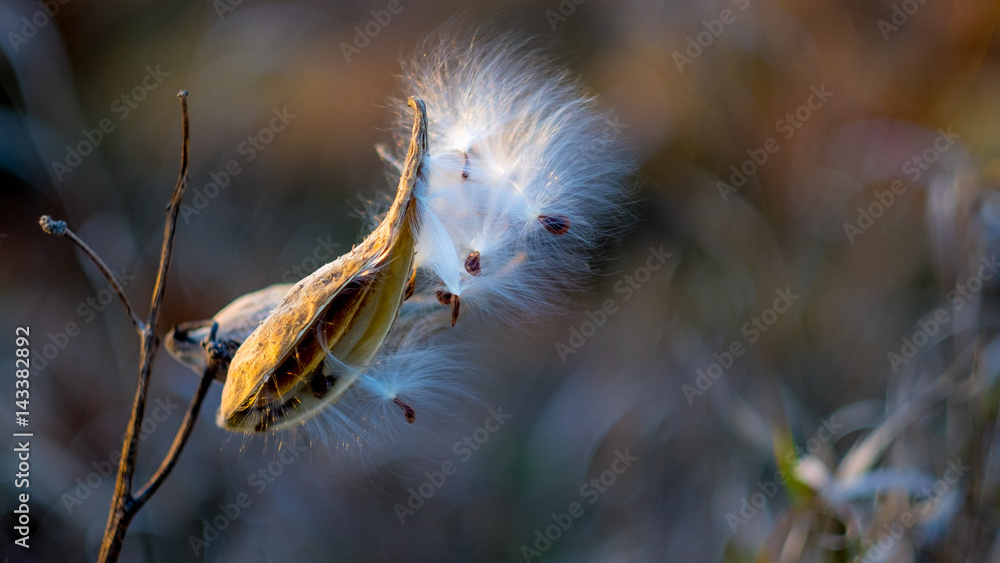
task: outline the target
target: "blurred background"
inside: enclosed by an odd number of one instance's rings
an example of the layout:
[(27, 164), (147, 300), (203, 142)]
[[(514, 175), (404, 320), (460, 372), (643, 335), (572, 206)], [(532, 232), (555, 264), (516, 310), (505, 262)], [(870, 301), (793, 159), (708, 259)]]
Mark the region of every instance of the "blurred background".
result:
[[(182, 321), (208, 318), (237, 296), (279, 281), (294, 281), (358, 242), (368, 223), (358, 211), (392, 192), (373, 144), (388, 141), (386, 99), (398, 94), (398, 61), (445, 21), (458, 15), (484, 30), (515, 29), (540, 38), (600, 101), (637, 160), (635, 220), (624, 240), (609, 248), (574, 310), (483, 346), (478, 401), (447, 413), (450, 425), (413, 456), (387, 463), (317, 444), (304, 448), (228, 435), (213, 424), (221, 387), (211, 389), (195, 432), (172, 475), (132, 523), (121, 561), (1000, 561), (998, 494), (998, 241), (1000, 234), (1000, 53), (996, 34), (1000, 4), (986, 0), (774, 1), (521, 0), (473, 2), (216, 0), (190, 3), (59, 0), (2, 0), (0, 79), (0, 289), (3, 423), (14, 433), (14, 327), (31, 326), (31, 550), (14, 546), (14, 438), (5, 438), (2, 490), (4, 561), (94, 561), (106, 519), (137, 370), (139, 341), (103, 278), (68, 241), (44, 235), (36, 224), (42, 213), (66, 220), (118, 274), (144, 317), (161, 246), (163, 211), (177, 175), (181, 131), (177, 90), (190, 91), (191, 183), (180, 219), (160, 332)], [(145, 481), (169, 446), (198, 378), (164, 352), (155, 362), (137, 480)], [(511, 416), (468, 456), (453, 445), (485, 426), (491, 408)], [(459, 469), (439, 486), (435, 473), (449, 460)], [(412, 495), (422, 487), (434, 493), (420, 504)]]

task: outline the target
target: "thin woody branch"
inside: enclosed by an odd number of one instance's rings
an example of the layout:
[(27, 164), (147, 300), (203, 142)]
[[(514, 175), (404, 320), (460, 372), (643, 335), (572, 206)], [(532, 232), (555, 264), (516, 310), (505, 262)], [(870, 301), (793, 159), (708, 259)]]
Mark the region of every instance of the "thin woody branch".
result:
[(198, 416), (206, 394), (218, 370), (217, 362), (211, 362), (203, 374), (198, 388), (190, 403), (187, 411), (180, 427), (169, 450), (157, 471), (149, 480), (134, 496), (134, 511), (138, 511), (158, 489), (175, 465), (180, 453), (186, 445)]
[[(117, 562), (127, 527), (134, 516), (172, 467), (178, 453), (185, 443), (193, 424), (187, 415), (173, 446), (169, 456), (148, 486), (144, 488), (141, 503), (132, 493), (137, 449), (148, 391), (151, 366), (159, 345), (157, 334), (158, 319), (173, 247), (173, 239), (180, 205), (187, 182), (189, 155), (189, 126), (186, 90), (177, 93), (181, 101), (182, 115), (182, 148), (180, 173), (166, 211), (166, 222), (158, 272), (151, 301), (149, 316), (141, 332), (141, 364), (131, 416), (124, 441), (107, 525), (100, 550), (99, 562)], [(197, 414), (204, 394), (200, 388), (192, 402), (193, 414)]]
[(133, 324), (141, 334), (145, 326), (135, 312), (121, 285), (107, 264), (77, 235), (68, 227), (65, 221), (57, 221), (44, 214), (39, 220), (42, 229), (45, 233), (57, 236), (64, 236), (68, 238), (81, 249), (84, 253), (97, 267), (109, 282), (123, 304)]
[(166, 278), (172, 253), (176, 224), (182, 198), (187, 185), (188, 177), (189, 153), (189, 125), (187, 99), (188, 92), (182, 90), (178, 94), (181, 103), (182, 115), (182, 150), (179, 176), (166, 211), (167, 215), (161, 252), (161, 259), (152, 298), (148, 325), (155, 327), (164, 293)]
[(209, 355), (209, 361), (202, 375), (199, 386), (191, 400), (188, 409), (175, 437), (170, 449), (158, 469), (145, 485), (134, 495), (135, 503), (134, 510), (138, 511), (156, 491), (173, 468), (192, 431), (204, 399), (211, 384), (223, 367), (228, 364), (229, 358), (216, 354), (215, 341), (219, 327), (218, 323), (213, 323), (210, 333), (202, 343)]

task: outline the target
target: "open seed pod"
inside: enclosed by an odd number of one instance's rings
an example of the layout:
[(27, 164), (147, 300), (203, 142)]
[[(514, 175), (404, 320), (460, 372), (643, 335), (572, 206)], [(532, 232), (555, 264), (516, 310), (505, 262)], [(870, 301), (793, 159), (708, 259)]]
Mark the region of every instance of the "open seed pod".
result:
[(423, 157), (427, 149), (427, 119), (423, 101), (410, 97), (409, 104), (415, 112), (410, 144), (393, 204), (378, 227), (349, 253), (322, 267), (293, 286), (264, 320), (239, 347), (229, 367), (217, 420), (219, 426), (232, 431), (260, 432), (304, 420), (341, 397), (380, 348), (399, 311), (411, 276), (415, 243), (414, 234), (417, 210), (414, 198)]
[[(264, 289), (243, 295), (222, 309), (211, 319), (181, 323), (174, 327), (165, 337), (164, 344), (170, 354), (200, 375), (207, 369), (211, 353), (216, 349), (228, 353), (221, 361), (215, 373), (215, 379), (223, 384), (227, 380), (229, 362), (238, 348), (278, 304), (293, 284), (274, 284)], [(217, 325), (215, 337), (210, 338), (213, 325)]]

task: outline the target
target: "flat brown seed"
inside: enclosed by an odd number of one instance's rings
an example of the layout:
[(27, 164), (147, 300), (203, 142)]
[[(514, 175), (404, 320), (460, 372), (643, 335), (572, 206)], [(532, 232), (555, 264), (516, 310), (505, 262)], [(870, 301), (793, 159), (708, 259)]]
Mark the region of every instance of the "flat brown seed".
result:
[(416, 278), (416, 269), (414, 269), (409, 279), (406, 284), (404, 294), (403, 301), (408, 300), (413, 294), (415, 290)]
[(470, 166), (469, 159), (467, 151), (464, 155), (464, 162), (462, 176), (463, 179), (468, 179), (470, 175)]
[(447, 305), (451, 304), (453, 295), (447, 291), (439, 290), (436, 293), (437, 300), (443, 305)]
[(458, 295), (452, 295), (451, 299), (452, 311), (452, 317), (451, 326), (454, 327), (457, 321), (458, 315), (459, 315), (460, 299)]
[(393, 403), (394, 403), (402, 409), (405, 417), (408, 423), (414, 423), (415, 419), (415, 410), (408, 404), (403, 401), (397, 397), (393, 399)]
[(543, 214), (538, 216), (538, 219), (547, 231), (554, 235), (558, 236), (567, 233), (570, 227), (570, 219), (564, 215), (558, 214)]
[(481, 273), (481, 259), (479, 251), (472, 251), (465, 260), (465, 268), (468, 273), (474, 276), (479, 276)]

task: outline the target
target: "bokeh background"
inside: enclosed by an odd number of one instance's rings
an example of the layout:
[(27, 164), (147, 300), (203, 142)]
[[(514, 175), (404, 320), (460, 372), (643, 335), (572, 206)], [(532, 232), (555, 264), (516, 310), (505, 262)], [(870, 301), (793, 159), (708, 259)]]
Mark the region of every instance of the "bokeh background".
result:
[[(564, 317), (539, 319), (522, 334), (506, 334), (478, 350), (477, 402), (455, 407), (448, 428), (413, 456), (385, 463), (314, 443), (306, 450), (228, 435), (212, 423), (220, 389), (210, 391), (202, 418), (171, 477), (133, 522), (122, 561), (537, 561), (585, 561), (998, 561), (998, 284), (990, 269), (1000, 233), (1000, 53), (996, 34), (1000, 5), (991, 1), (583, 0), (399, 1), (400, 10), (365, 43), (356, 36), (389, 1), (209, 2), (5, 0), (0, 1), (0, 291), (1, 421), (13, 433), (14, 327), (30, 325), (37, 370), (31, 377), (31, 549), (13, 546), (13, 438), (4, 438), (2, 555), (11, 561), (83, 561), (95, 559), (114, 483), (107, 470), (120, 445), (134, 390), (139, 341), (96, 270), (67, 241), (43, 235), (35, 222), (42, 213), (66, 220), (127, 282), (127, 292), (144, 316), (159, 253), (164, 207), (176, 178), (180, 143), (179, 89), (190, 91), (191, 183), (176, 240), (160, 332), (178, 322), (206, 318), (239, 295), (278, 281), (292, 281), (357, 242), (367, 224), (360, 211), (392, 190), (372, 145), (388, 141), (386, 99), (400, 93), (393, 74), (422, 38), (456, 15), (485, 31), (510, 28), (540, 38), (616, 118), (636, 160), (634, 222), (624, 240), (607, 248), (593, 280)], [(149, 405), (162, 410), (139, 449), (139, 481), (150, 474), (169, 444), (197, 381), (194, 374), (162, 352), (155, 363)], [(403, 524), (394, 509), (449, 459), (460, 468)], [(483, 425), (488, 408), (500, 408), (512, 417), (465, 462), (451, 446)], [(608, 298), (618, 311), (569, 354), (558, 352)], [(284, 109), (295, 116), (261, 151), (241, 145)], [(233, 159), (242, 169), (217, 193), (205, 186)], [(551, 528), (559, 517), (575, 501), (584, 509), (564, 530)], [(77, 163), (66, 149), (89, 138), (95, 147)], [(657, 271), (644, 271), (653, 248), (671, 255)], [(624, 452), (637, 459), (619, 475), (607, 472)], [(237, 517), (223, 517), (227, 505), (248, 500)], [(580, 490), (603, 472), (604, 486)]]

